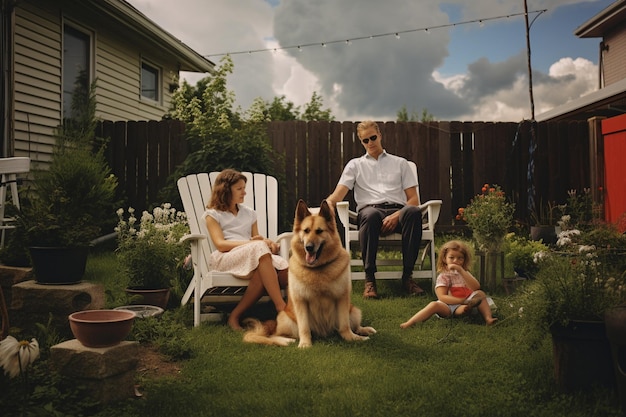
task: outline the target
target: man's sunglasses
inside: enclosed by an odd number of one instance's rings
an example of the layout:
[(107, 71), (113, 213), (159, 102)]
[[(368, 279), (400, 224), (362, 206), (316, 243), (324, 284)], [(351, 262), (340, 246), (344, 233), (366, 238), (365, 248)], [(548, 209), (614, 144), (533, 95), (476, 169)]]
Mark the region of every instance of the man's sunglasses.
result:
[(374, 135), (368, 138), (363, 139), (360, 141), (364, 144), (368, 144), (370, 140), (371, 141), (376, 141), (377, 139), (377, 135)]

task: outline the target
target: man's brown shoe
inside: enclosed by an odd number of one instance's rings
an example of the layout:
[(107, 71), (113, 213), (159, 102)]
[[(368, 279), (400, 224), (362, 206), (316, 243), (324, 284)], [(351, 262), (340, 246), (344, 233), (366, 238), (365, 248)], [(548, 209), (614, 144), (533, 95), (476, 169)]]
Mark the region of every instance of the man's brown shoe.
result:
[(364, 292), (363, 293), (363, 297), (366, 299), (376, 299), (379, 297), (378, 296), (375, 283), (373, 282), (366, 281), (365, 284)]
[(417, 296), (425, 295), (425, 291), (417, 284), (411, 279), (406, 279), (402, 282), (404, 290), (410, 295), (419, 295)]

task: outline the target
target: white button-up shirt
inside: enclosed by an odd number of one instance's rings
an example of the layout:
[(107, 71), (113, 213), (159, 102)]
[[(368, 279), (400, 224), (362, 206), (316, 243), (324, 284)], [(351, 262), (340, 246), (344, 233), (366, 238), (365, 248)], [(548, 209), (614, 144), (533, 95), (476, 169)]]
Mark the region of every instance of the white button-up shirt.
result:
[(354, 158), (347, 163), (340, 178), (338, 183), (354, 191), (354, 197), (357, 204), (357, 211), (366, 205), (388, 203), (405, 205), (407, 201), (404, 189), (418, 186), (417, 179), (407, 160), (401, 157), (384, 152), (376, 159), (366, 154), (358, 158)]

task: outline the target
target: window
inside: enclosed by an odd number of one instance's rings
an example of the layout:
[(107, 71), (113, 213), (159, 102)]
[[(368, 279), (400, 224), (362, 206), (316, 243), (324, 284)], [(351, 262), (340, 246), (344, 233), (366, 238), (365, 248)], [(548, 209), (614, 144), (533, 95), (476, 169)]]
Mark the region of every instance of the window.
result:
[(88, 91), (91, 71), (90, 65), (91, 47), (91, 36), (70, 26), (64, 24), (63, 41), (63, 57), (62, 80), (63, 96), (62, 101), (63, 118), (66, 119), (72, 117), (72, 98), (76, 89), (79, 88), (83, 91)]
[(159, 70), (156, 68), (144, 62), (141, 68), (141, 96), (145, 98), (157, 101), (159, 100)]

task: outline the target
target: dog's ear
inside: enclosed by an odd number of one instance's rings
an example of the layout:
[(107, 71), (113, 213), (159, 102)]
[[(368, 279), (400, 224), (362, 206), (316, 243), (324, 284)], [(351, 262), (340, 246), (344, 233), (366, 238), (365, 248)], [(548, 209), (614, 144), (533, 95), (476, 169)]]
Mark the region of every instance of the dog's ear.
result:
[(295, 220), (298, 222), (302, 221), (303, 219), (311, 214), (306, 203), (301, 199), (299, 199), (298, 203), (297, 203), (295, 215)]
[(323, 200), (320, 206), (319, 215), (322, 216), (325, 220), (331, 224), (335, 224), (335, 215), (334, 211), (330, 205), (327, 201), (328, 200)]

